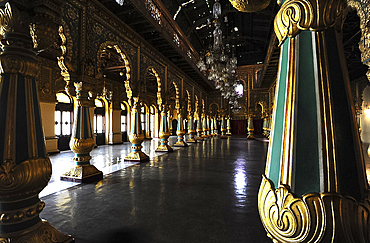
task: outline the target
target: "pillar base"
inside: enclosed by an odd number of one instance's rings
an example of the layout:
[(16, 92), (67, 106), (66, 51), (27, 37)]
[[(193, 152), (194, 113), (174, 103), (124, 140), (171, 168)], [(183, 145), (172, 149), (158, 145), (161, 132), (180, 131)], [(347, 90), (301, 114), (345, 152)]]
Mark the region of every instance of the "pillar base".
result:
[(225, 135), (221, 135), (220, 138), (223, 139), (227, 139), (229, 137)]
[(144, 162), (149, 162), (149, 156), (143, 152), (141, 151), (132, 151), (132, 152), (128, 154), (124, 160), (124, 161), (141, 162), (139, 163)]
[(72, 169), (61, 176), (60, 179), (64, 181), (68, 181), (82, 183), (99, 181), (103, 179), (103, 173), (97, 169), (94, 165), (88, 164), (87, 165), (77, 166), (73, 168)]
[[(364, 243), (369, 241), (368, 213), (370, 209), (370, 201), (366, 198), (361, 199), (361, 202), (351, 197), (335, 193), (324, 192), (322, 193), (310, 193), (306, 194), (301, 197), (297, 197), (291, 191), (290, 187), (286, 185), (281, 185), (275, 188), (273, 182), (263, 175), (258, 195), (258, 208), (261, 219), (269, 237), (275, 242), (349, 242)], [(281, 227), (281, 219), (285, 219), (283, 225), (289, 227)]]
[(178, 141), (173, 145), (176, 147), (187, 147), (188, 145), (186, 142), (182, 141)]
[(203, 137), (199, 136), (195, 138), (197, 141), (203, 141), (205, 139)]
[(229, 133), (226, 133), (227, 136), (231, 136), (233, 134)]
[(247, 140), (248, 139), (254, 140), (255, 138), (253, 134), (251, 134), (247, 136)]
[(12, 233), (6, 234), (2, 234), (2, 237), (0, 239), (1, 242), (54, 242), (67, 243), (71, 243), (75, 242), (74, 238), (69, 235), (65, 235), (61, 233), (51, 225), (51, 224), (44, 220), (41, 221), (31, 228), (27, 228), (24, 232), (20, 231)]
[(157, 149), (156, 148), (155, 152), (173, 152), (173, 149), (168, 145), (161, 145), (163, 144), (159, 145)]
[(190, 143), (197, 143), (197, 140), (193, 138), (190, 138), (185, 142)]

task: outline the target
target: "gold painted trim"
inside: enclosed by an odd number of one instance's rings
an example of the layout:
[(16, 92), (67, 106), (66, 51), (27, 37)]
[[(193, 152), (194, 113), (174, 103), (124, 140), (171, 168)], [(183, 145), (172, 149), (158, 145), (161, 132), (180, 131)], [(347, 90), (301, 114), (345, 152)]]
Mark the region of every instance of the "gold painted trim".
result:
[(311, 193), (303, 195), (302, 198), (297, 197), (290, 191), (290, 187), (286, 185), (281, 185), (275, 190), (273, 182), (263, 175), (258, 197), (258, 206), (259, 214), (268, 236), (275, 242), (348, 242), (365, 243), (370, 242), (369, 231), (370, 202), (367, 198), (362, 202), (358, 202), (354, 198), (345, 196), (335, 193)]
[(289, 37), (291, 38), (296, 36), (303, 30), (308, 30), (317, 31), (324, 30), (335, 25), (340, 26), (345, 16), (345, 10), (347, 6), (347, 0), (288, 0), (284, 2), (275, 18), (274, 27), (276, 35), (279, 40), (279, 46), (283, 43), (285, 39)]

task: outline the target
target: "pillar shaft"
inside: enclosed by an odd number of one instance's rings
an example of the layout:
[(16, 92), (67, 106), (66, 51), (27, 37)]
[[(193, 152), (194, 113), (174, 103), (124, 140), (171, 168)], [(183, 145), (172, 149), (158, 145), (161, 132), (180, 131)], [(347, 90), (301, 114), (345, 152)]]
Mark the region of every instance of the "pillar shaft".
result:
[(253, 117), (250, 115), (248, 119), (248, 126), (247, 130), (248, 132), (247, 139), (255, 139), (254, 134), (254, 128), (253, 121)]
[(223, 139), (228, 138), (226, 134), (226, 129), (227, 131), (226, 127), (226, 123), (225, 118), (223, 115), (221, 118), (221, 134), (222, 135), (219, 137)]
[(232, 135), (231, 132), (231, 124), (230, 119), (232, 118), (228, 117), (227, 120), (227, 131), (226, 135), (230, 135), (228, 136)]
[(131, 134), (129, 135), (129, 139), (132, 145), (132, 152), (130, 152), (130, 154), (126, 156), (125, 161), (144, 162), (148, 162), (149, 160), (149, 156), (143, 152), (141, 151), (142, 147), (141, 145), (144, 140), (144, 136), (141, 125), (140, 115), (139, 111), (140, 111), (139, 97), (133, 97), (133, 104), (131, 112)]
[(197, 135), (196, 140), (201, 141), (205, 140), (204, 139), (202, 136), (203, 131), (202, 126), (203, 126), (201, 117), (199, 116), (201, 115), (198, 115), (197, 126)]
[[(360, 141), (343, 50), (340, 31), (347, 4), (345, 0), (326, 0), (292, 1), (288, 0), (284, 3), (275, 19), (275, 31), (282, 45), (273, 122), (265, 173), (261, 185), (258, 198), (258, 208), (264, 226), (271, 238), (277, 242), (370, 242), (368, 220), (370, 205), (367, 195), (368, 187)], [(290, 16), (298, 16), (301, 18), (292, 20)]]
[(159, 136), (160, 140), (160, 144), (156, 150), (154, 151), (159, 152), (172, 152), (173, 150), (168, 144), (168, 139), (170, 135), (169, 129), (168, 126), (167, 114), (165, 106), (163, 105), (161, 113), (161, 119)]
[(85, 90), (83, 90), (82, 83), (75, 83), (76, 91), (76, 98), (77, 104), (70, 143), (69, 144), (71, 149), (75, 154), (73, 159), (76, 163), (76, 167), (65, 173), (61, 176), (61, 180), (71, 181), (76, 182), (88, 182), (101, 180), (103, 177), (103, 173), (94, 166), (89, 163), (91, 158), (90, 154), (95, 144), (93, 137), (92, 127), (90, 118), (88, 92)]
[(178, 111), (178, 118), (177, 135), (177, 142), (173, 145), (176, 147), (184, 147), (188, 146), (186, 142), (185, 144), (184, 138), (185, 132), (183, 126), (183, 119), (180, 111), (179, 113)]
[(194, 125), (194, 121), (193, 117), (191, 113), (189, 113), (188, 122), (188, 133), (189, 137), (188, 138), (187, 143), (195, 143), (198, 141), (195, 138), (196, 131), (195, 130)]
[(214, 131), (215, 130), (214, 127), (214, 118), (210, 118), (210, 130), (211, 136), (215, 136), (216, 135)]
[(207, 123), (207, 119), (205, 115), (203, 115), (202, 118), (202, 123), (203, 133), (202, 137), (205, 139), (208, 138), (207, 132), (208, 130)]
[[(4, 2), (0, 4), (2, 9), (0, 14), (1, 22), (3, 50), (0, 54), (1, 75), (0, 80), (0, 209), (0, 242), (73, 242), (73, 238), (62, 234), (38, 216), (45, 206), (44, 202), (40, 201), (39, 196), (40, 191), (44, 189), (51, 177), (52, 168), (49, 158), (46, 153), (36, 81), (37, 68), (36, 53), (33, 49), (43, 36), (45, 29), (33, 24), (33, 34), (39, 33), (39, 36), (30, 36), (29, 19), (23, 17), (33, 12), (22, 13), (12, 4)], [(50, 20), (49, 24), (53, 25), (53, 21), (45, 13), (44, 18)]]

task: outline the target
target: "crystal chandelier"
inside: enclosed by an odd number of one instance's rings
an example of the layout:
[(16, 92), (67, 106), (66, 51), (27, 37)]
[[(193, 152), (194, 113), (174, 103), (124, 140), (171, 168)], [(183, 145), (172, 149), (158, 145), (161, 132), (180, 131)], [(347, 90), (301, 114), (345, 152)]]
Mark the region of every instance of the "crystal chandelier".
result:
[[(210, 50), (207, 50), (203, 58), (202, 56), (197, 64), (200, 71), (206, 73), (208, 80), (214, 81), (216, 88), (221, 91), (221, 96), (229, 100), (229, 103), (233, 109), (235, 107), (239, 107), (238, 100), (236, 99), (240, 97), (236, 92), (235, 89), (237, 85), (237, 77), (236, 73), (237, 63), (237, 59), (233, 54), (231, 58), (229, 56), (230, 51), (229, 49), (229, 45), (226, 45), (227, 49), (223, 44), (223, 37), (222, 33), (220, 20), (221, 10), (221, 5), (218, 0), (217, 0), (213, 6), (214, 29), (213, 34), (213, 46), (210, 47)], [(227, 21), (227, 18), (224, 19)]]

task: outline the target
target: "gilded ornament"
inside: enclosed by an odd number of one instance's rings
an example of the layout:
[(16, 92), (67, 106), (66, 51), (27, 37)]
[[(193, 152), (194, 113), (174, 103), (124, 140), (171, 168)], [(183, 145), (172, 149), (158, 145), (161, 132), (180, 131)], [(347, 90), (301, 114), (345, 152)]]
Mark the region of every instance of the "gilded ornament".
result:
[(86, 154), (90, 153), (95, 145), (95, 142), (93, 138), (90, 137), (85, 139), (83, 138), (71, 138), (70, 142), (69, 144), (71, 149), (74, 153), (81, 154)]
[(139, 134), (135, 134), (133, 133), (129, 135), (129, 139), (132, 144), (141, 144), (143, 142), (144, 138), (145, 138), (143, 133)]
[(19, 53), (20, 56), (17, 56), (4, 54), (0, 56), (0, 72), (3, 73), (20, 73), (26, 76), (32, 76), (32, 77), (36, 76), (38, 72), (38, 68), (35, 59), (28, 59), (22, 56), (23, 53)]
[(18, 232), (10, 234), (2, 234), (3, 238), (0, 238), (1, 243), (19, 242), (36, 243), (45, 243), (56, 242), (71, 243), (75, 241), (71, 236), (62, 234), (53, 227), (47, 221), (43, 220), (28, 230), (23, 232)]
[(229, 0), (233, 7), (242, 12), (255, 12), (260, 11), (268, 7), (270, 3), (270, 0)]
[(274, 25), (275, 32), (280, 44), (281, 45), (287, 37), (292, 38), (299, 34), (300, 31), (305, 30), (319, 31), (333, 26), (337, 24), (341, 24), (345, 16), (344, 11), (347, 6), (346, 0), (326, 0), (318, 2), (320, 0), (287, 0), (281, 7), (275, 18)]
[(12, 20), (12, 10), (10, 5), (9, 2), (7, 2), (4, 9), (0, 9), (0, 39), (2, 39), (5, 33), (11, 31), (11, 28), (10, 23)]
[(48, 157), (46, 158), (40, 158), (30, 159), (23, 162), (17, 165), (14, 161), (10, 160), (5, 160), (0, 166), (0, 199), (9, 198), (19, 196), (24, 194), (31, 195), (39, 193), (47, 184), (51, 177), (51, 163)]
[(369, 217), (370, 207), (369, 200), (365, 199), (363, 203), (359, 203), (353, 197), (345, 197), (339, 194), (333, 193), (309, 193), (300, 198), (295, 197), (290, 191), (289, 185), (281, 185), (276, 189), (271, 181), (267, 178), (263, 176), (258, 196), (258, 208), (261, 219), (269, 237), (275, 242), (338, 242), (348, 242), (365, 243), (369, 242)]

